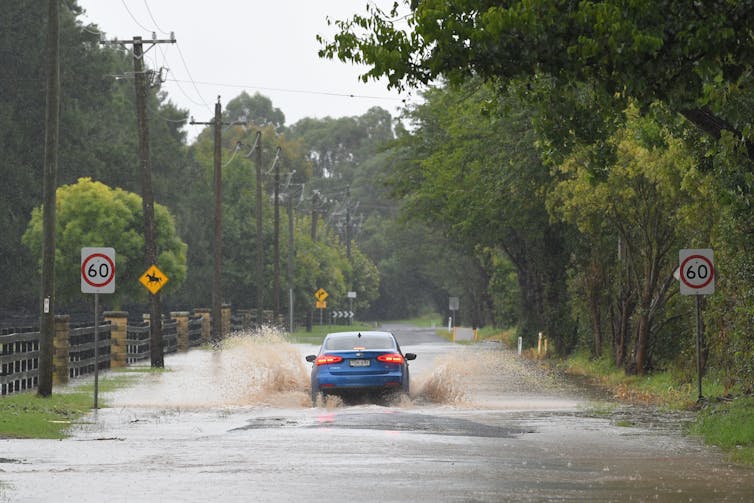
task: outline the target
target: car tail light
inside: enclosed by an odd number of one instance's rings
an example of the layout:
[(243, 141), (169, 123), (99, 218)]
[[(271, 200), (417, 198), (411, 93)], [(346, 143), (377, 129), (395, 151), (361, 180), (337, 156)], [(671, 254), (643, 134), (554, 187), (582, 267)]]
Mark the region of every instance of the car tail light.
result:
[(315, 363), (318, 366), (343, 362), (343, 358), (341, 356), (325, 354), (316, 358)]
[(404, 360), (403, 356), (397, 353), (392, 354), (385, 354), (377, 356), (377, 360), (386, 363), (398, 364), (402, 364)]

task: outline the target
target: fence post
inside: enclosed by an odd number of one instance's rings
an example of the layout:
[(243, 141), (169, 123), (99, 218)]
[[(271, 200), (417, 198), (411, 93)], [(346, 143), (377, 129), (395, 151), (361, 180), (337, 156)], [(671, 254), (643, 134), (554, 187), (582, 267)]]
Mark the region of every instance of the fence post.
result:
[(111, 325), (111, 331), (110, 368), (121, 368), (127, 366), (127, 327), (128, 313), (123, 311), (107, 311), (102, 314), (105, 321), (109, 321)]
[(231, 332), (232, 328), (231, 309), (231, 304), (223, 304), (221, 308), (222, 323), (223, 331), (223, 336), (224, 336)]
[(53, 347), (53, 384), (58, 385), (69, 383), (69, 361), (70, 339), (70, 315), (55, 315), (54, 324), (55, 325)]
[(177, 326), (177, 351), (182, 352), (188, 351), (189, 347), (189, 329), (188, 325), (190, 312), (185, 311), (170, 312), (171, 317), (176, 320)]
[(211, 330), (211, 309), (207, 308), (195, 308), (194, 311), (195, 315), (202, 317), (202, 341), (205, 345), (210, 342)]

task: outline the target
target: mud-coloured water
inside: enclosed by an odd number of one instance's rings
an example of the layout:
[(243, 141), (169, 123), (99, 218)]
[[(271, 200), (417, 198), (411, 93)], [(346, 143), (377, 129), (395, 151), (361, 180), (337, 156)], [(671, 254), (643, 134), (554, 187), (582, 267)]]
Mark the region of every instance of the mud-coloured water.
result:
[(273, 331), (232, 337), (217, 351), (196, 350), (167, 357), (165, 373), (139, 373), (136, 385), (102, 397), (108, 405), (72, 428), (72, 438), (62, 441), (32, 440), (0, 440), (0, 501), (233, 501), (287, 502), (292, 501), (468, 502), (543, 501), (751, 501), (754, 490), (753, 471), (728, 464), (721, 453), (683, 435), (681, 422), (654, 412), (595, 400), (582, 390), (555, 377), (495, 345), (457, 346), (438, 339), (429, 331), (394, 326), (403, 349), (420, 355), (412, 364), (412, 396), (390, 404), (346, 404), (334, 398), (313, 408), (309, 398), (309, 366), (302, 358), (318, 348), (288, 343)]

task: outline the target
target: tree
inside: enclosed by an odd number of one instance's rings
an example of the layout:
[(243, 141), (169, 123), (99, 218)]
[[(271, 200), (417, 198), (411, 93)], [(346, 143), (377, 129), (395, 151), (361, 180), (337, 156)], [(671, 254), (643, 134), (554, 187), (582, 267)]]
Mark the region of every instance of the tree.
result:
[[(560, 168), (562, 179), (555, 188), (548, 204), (554, 213), (577, 226), (595, 251), (601, 249), (598, 245), (603, 236), (617, 234), (627, 253), (621, 258), (626, 262), (629, 283), (636, 300), (636, 338), (634, 342), (635, 369), (640, 375), (646, 371), (650, 359), (651, 337), (662, 323), (662, 313), (674, 285), (673, 271), (677, 265), (677, 251), (688, 237), (698, 231), (706, 210), (699, 202), (710, 196), (709, 190), (714, 185), (696, 169), (694, 157), (690, 155), (683, 142), (673, 136), (650, 117), (641, 117), (634, 107), (628, 111), (629, 120), (625, 128), (616, 133), (611, 140), (615, 150), (616, 162), (604, 170), (604, 176), (598, 176), (589, 162), (588, 148), (571, 156)], [(598, 299), (590, 298), (590, 303), (599, 303)], [(591, 291), (590, 296), (598, 295), (599, 291)], [(587, 280), (593, 272), (586, 270)]]
[[(415, 124), (414, 133), (401, 138), (402, 162), (395, 162), (392, 183), (397, 195), (405, 200), (405, 212), (437, 226), (469, 256), (482, 260), (478, 250), (504, 253), (515, 267), (519, 284), (519, 330), (529, 340), (542, 330), (553, 338), (559, 350), (564, 351), (570, 346), (569, 320), (565, 308), (565, 272), (569, 257), (566, 248), (567, 231), (561, 223), (551, 223), (544, 202), (548, 187), (552, 182), (549, 168), (543, 163), (536, 145), (537, 139), (531, 126), (531, 111), (512, 94), (497, 99), (494, 89), (478, 81), (472, 81), (456, 89), (432, 89), (425, 94), (425, 103), (409, 113)], [(489, 283), (493, 270), (487, 270), (482, 276), (484, 285)]]
[(229, 122), (238, 121), (246, 122), (254, 124), (260, 127), (271, 126), (278, 132), (282, 130), (285, 124), (285, 116), (279, 108), (273, 107), (272, 102), (269, 98), (257, 93), (251, 96), (244, 91), (238, 96), (227, 103), (224, 114), (224, 120)]
[[(574, 81), (589, 82), (623, 107), (629, 97), (644, 105), (660, 100), (712, 136), (719, 139), (724, 131), (730, 131), (747, 143), (752, 156), (750, 116), (740, 117), (731, 103), (746, 98), (752, 82), (750, 69), (754, 63), (754, 41), (749, 35), (750, 26), (754, 23), (754, 2), (718, 0), (694, 4), (679, 0), (663, 0), (574, 2), (551, 0), (499, 2), (495, 1), (471, 2), (464, 0), (409, 2), (396, 2), (390, 13), (368, 5), (366, 14), (334, 22), (340, 31), (331, 42), (323, 40), (319, 55), (368, 65), (363, 79), (386, 77), (391, 87), (423, 85), (442, 76), (458, 83), (473, 75), (496, 81), (529, 80), (541, 73), (553, 77), (563, 86), (570, 86)], [(411, 9), (406, 15), (408, 29), (397, 21), (400, 7)]]
[(327, 117), (323, 119), (307, 118), (300, 120), (289, 129), (293, 138), (301, 139), (309, 150), (309, 157), (313, 166), (313, 174), (318, 177), (344, 183), (352, 183), (359, 165), (369, 159), (385, 142), (393, 139), (392, 118), (388, 112), (378, 107), (373, 107), (361, 116), (334, 118)]
[[(114, 247), (116, 254), (116, 291), (111, 300), (114, 306), (119, 306), (122, 301), (146, 300), (147, 291), (137, 281), (144, 271), (144, 242), (141, 198), (137, 195), (118, 189), (114, 189), (88, 178), (82, 178), (75, 184), (58, 187), (57, 192), (56, 288), (62, 302), (70, 305), (80, 298), (80, 260), (82, 247), (99, 246)], [(186, 277), (186, 246), (176, 234), (174, 218), (164, 206), (155, 204), (155, 220), (159, 267), (170, 279), (165, 290), (177, 289)], [(42, 208), (35, 208), (22, 241), (37, 260), (41, 260), (42, 220)]]

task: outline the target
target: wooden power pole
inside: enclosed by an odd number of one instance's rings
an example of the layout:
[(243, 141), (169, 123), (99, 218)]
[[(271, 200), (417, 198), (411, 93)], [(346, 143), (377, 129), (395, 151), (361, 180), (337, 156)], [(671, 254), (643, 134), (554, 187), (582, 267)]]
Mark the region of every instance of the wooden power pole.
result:
[[(157, 251), (154, 221), (154, 197), (152, 185), (152, 172), (147, 111), (147, 101), (151, 84), (151, 78), (147, 78), (147, 71), (144, 65), (144, 42), (141, 37), (137, 36), (130, 40), (113, 40), (112, 44), (133, 45), (134, 75), (139, 143), (139, 156), (142, 190), (142, 201), (144, 224), (145, 254), (145, 264), (147, 268), (157, 264)], [(150, 296), (150, 363), (153, 368), (164, 368), (164, 352), (161, 329), (161, 310), (159, 293)], [(170, 39), (162, 39), (158, 40), (155, 36), (147, 42), (152, 47), (157, 44), (164, 43), (176, 43), (175, 39), (172, 33)]]
[(213, 179), (214, 201), (214, 247), (212, 293), (212, 312), (211, 339), (214, 344), (219, 343), (223, 336), (224, 330), (222, 316), (222, 241), (222, 127), (226, 125), (245, 124), (244, 122), (223, 123), (222, 118), (222, 108), (219, 95), (215, 108), (214, 119), (209, 122), (197, 122), (191, 119), (190, 124), (195, 125), (210, 125), (214, 127), (214, 174)]
[(281, 148), (277, 146), (276, 154), (273, 162), (274, 176), (274, 215), (273, 260), (273, 308), (275, 321), (280, 313), (280, 214), (280, 172), (279, 163)]
[(264, 281), (263, 229), (262, 200), (263, 187), (262, 176), (262, 155), (261, 130), (257, 135), (255, 163), (256, 171), (256, 226), (257, 238), (256, 253), (257, 317), (257, 326), (261, 328), (264, 318), (264, 305), (263, 301)]
[(38, 395), (46, 397), (52, 395), (53, 365), (54, 315), (55, 297), (54, 293), (55, 279), (55, 256), (56, 238), (55, 233), (56, 213), (57, 157), (58, 153), (59, 131), (59, 0), (48, 0), (47, 57), (47, 83), (43, 195), (44, 199), (43, 222), (43, 252), (41, 293), (39, 367)]

